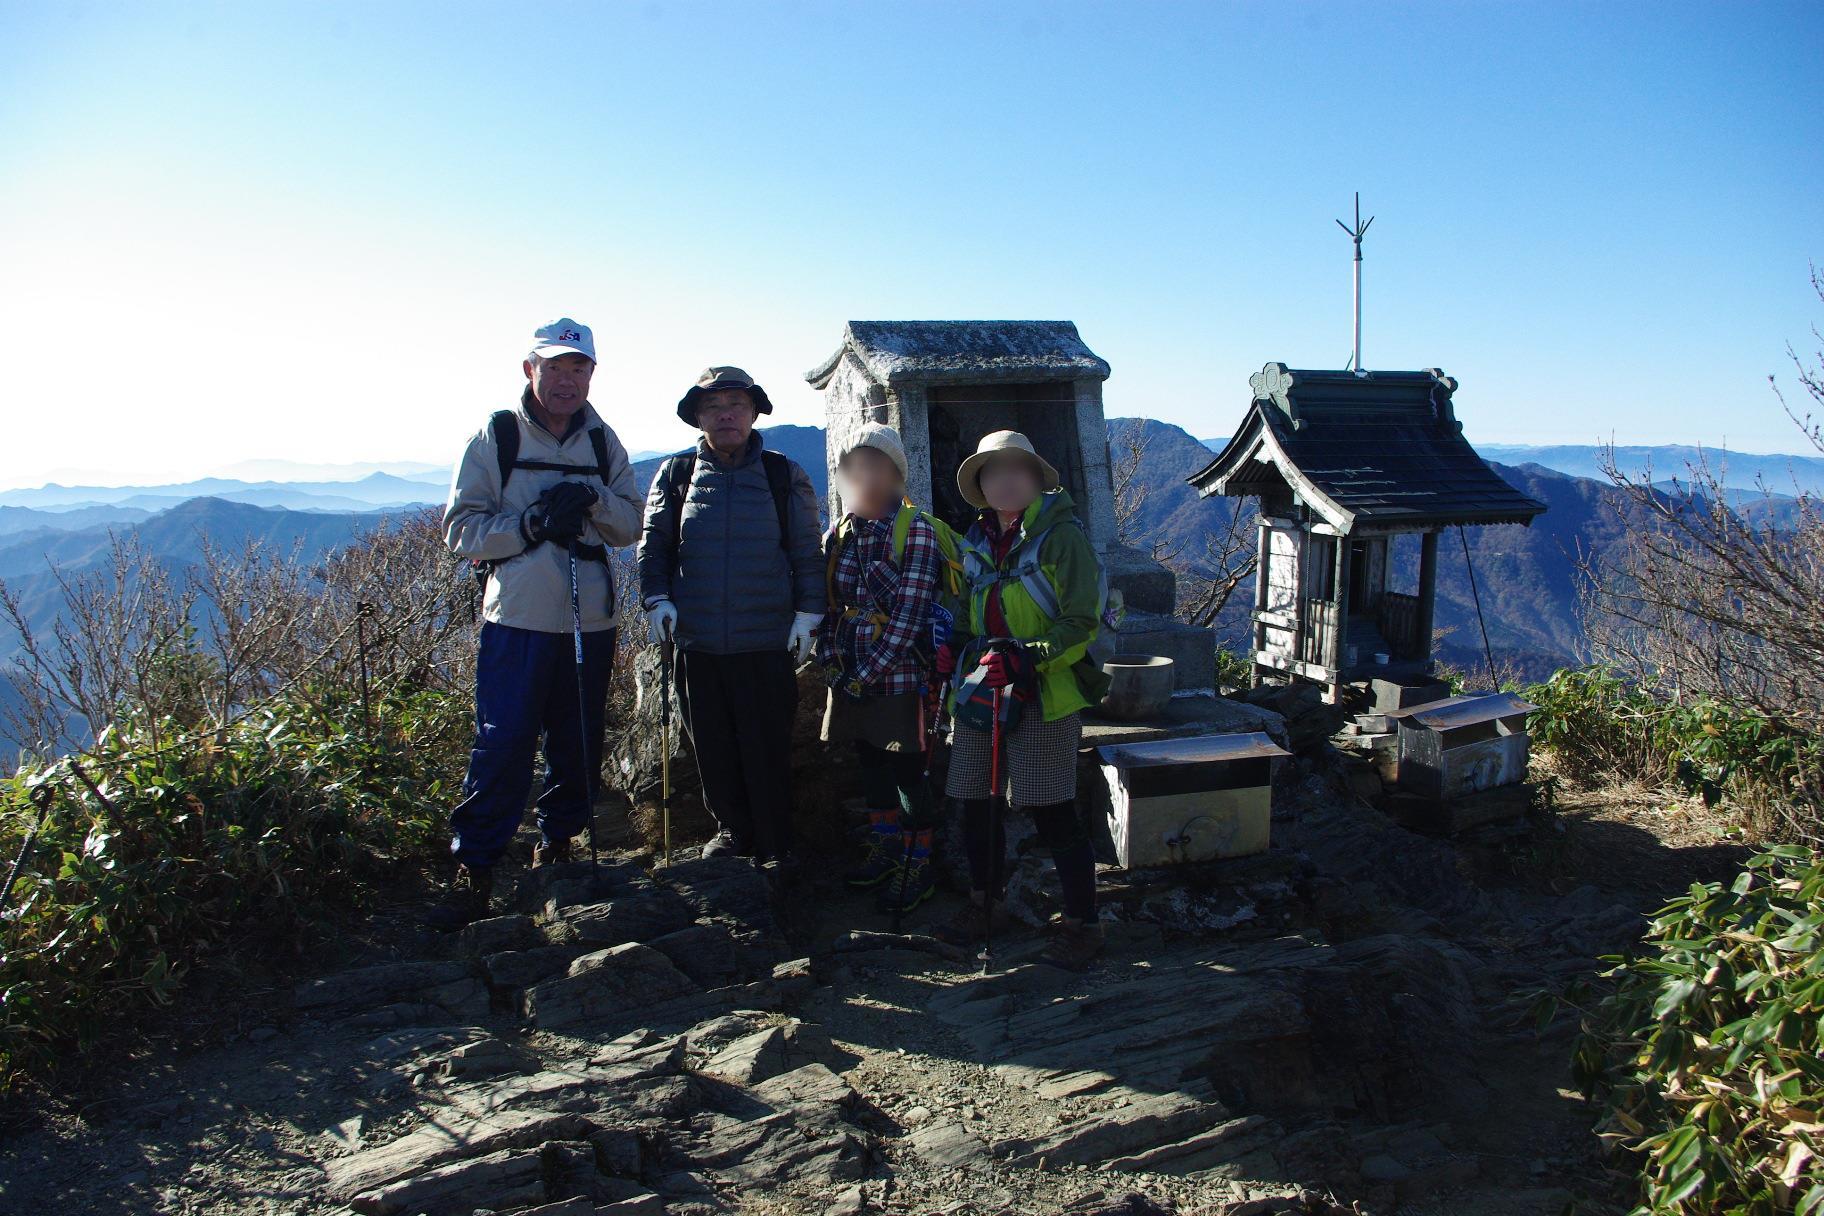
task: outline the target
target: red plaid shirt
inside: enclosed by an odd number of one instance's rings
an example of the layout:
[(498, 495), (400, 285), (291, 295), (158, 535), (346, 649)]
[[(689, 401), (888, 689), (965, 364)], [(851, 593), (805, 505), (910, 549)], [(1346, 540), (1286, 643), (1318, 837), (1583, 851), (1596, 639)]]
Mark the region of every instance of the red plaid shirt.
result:
[[(846, 680), (859, 681), (864, 695), (891, 695), (919, 691), (925, 681), (931, 605), (937, 593), (942, 559), (930, 522), (915, 514), (910, 522), (902, 559), (895, 563), (893, 551), (894, 516), (879, 520), (852, 518), (852, 530), (836, 560), (831, 580), (835, 603), (818, 631), (817, 658), (825, 666), (838, 666)], [(825, 537), (826, 553), (836, 542), (834, 527)]]

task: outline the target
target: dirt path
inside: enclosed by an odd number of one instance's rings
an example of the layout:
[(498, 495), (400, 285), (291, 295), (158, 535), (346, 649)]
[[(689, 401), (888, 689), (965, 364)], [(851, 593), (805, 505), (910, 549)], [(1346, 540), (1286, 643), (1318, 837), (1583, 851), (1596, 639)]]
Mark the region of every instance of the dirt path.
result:
[[(1035, 932), (1008, 937), (991, 976), (930, 944), (837, 943), (852, 929), (885, 930), (868, 897), (840, 887), (834, 857), (784, 892), (740, 863), (687, 862), (655, 883), (630, 855), (525, 881), (517, 916), (444, 940), (415, 928), (416, 901), (385, 909), (345, 956), (320, 958), (319, 979), (221, 1019), (225, 1040), (140, 1066), (85, 1096), (86, 1111), (47, 1104), (0, 1148), (0, 1208), (8, 1212), (276, 1213), (516, 1211), (576, 1196), (551, 1212), (1196, 1212), (1361, 1211), (1514, 1215), (1625, 1210), (1625, 1196), (1596, 1155), (1587, 1113), (1567, 1088), (1568, 1034), (1538, 1038), (1516, 1023), (1527, 990), (1592, 970), (1597, 955), (1626, 946), (1645, 913), (1692, 880), (1729, 874), (1742, 853), (1690, 808), (1651, 797), (1563, 797), (1557, 816), (1465, 844), (1415, 837), (1312, 777), (1289, 802), (1267, 856), (1177, 872), (1103, 876), (1110, 949), (1102, 964), (1080, 977), (1031, 963)], [(1023, 863), (1028, 908), (1043, 916), (1057, 894), (1037, 857)], [(947, 915), (955, 896), (942, 896), (907, 926)]]

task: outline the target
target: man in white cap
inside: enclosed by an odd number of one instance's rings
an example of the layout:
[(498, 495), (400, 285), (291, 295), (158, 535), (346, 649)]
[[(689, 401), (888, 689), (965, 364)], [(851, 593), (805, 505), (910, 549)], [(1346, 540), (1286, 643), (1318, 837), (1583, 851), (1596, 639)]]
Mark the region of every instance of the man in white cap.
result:
[[(568, 861), (573, 838), (589, 825), (599, 773), (606, 693), (616, 642), (616, 597), (607, 551), (638, 540), (644, 502), (624, 446), (587, 399), (596, 362), (592, 331), (567, 317), (538, 328), (522, 367), (526, 381), (517, 410), (500, 410), (471, 438), (455, 472), (443, 521), (448, 549), (473, 563), (485, 585), (476, 674), (477, 730), (461, 801), (451, 814), (452, 852), (460, 866), (452, 896), (428, 918), (433, 926), (450, 931), (487, 915), (494, 868), (522, 821), (536, 753), (542, 743), (546, 775), (536, 814), (541, 840), (534, 852), (534, 866)], [(580, 616), (582, 703), (575, 649)]]

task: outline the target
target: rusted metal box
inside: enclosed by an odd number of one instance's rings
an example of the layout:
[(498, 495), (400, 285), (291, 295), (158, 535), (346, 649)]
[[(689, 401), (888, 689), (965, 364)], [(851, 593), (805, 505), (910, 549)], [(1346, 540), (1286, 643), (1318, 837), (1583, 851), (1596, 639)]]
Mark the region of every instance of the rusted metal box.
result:
[(1130, 868), (1240, 856), (1264, 851), (1269, 845), (1273, 765), (1288, 754), (1263, 733), (1240, 733), (1111, 745), (1097, 749), (1110, 793), (1110, 834), (1119, 865)]
[(1530, 744), (1525, 716), (1537, 707), (1510, 693), (1464, 694), (1385, 714), (1389, 724), (1397, 733), (1396, 788), (1403, 793), (1444, 800), (1456, 798), (1526, 780)]

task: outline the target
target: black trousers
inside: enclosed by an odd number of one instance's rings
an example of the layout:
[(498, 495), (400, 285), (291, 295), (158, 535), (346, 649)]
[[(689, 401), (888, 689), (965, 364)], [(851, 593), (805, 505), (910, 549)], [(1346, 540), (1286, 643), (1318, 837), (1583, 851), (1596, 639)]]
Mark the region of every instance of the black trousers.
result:
[(903, 827), (909, 830), (920, 830), (936, 826), (930, 784), (925, 772), (925, 758), (922, 752), (890, 751), (863, 740), (856, 740), (854, 745), (857, 756), (865, 805), (871, 811), (901, 810)]
[[(1073, 801), (1028, 808), (1040, 839), (1050, 850), (1062, 890), (1065, 915), (1080, 921), (1096, 921), (1094, 851)], [(1000, 815), (993, 814), (989, 798), (962, 800), (964, 834), (972, 889), (997, 899), (1004, 896), (1008, 874), (1004, 823)]]
[(733, 836), (741, 852), (764, 858), (786, 855), (792, 848), (791, 750), (799, 687), (789, 653), (781, 650), (723, 655), (680, 650), (677, 655), (679, 706), (693, 747), (706, 802), (719, 827)]

